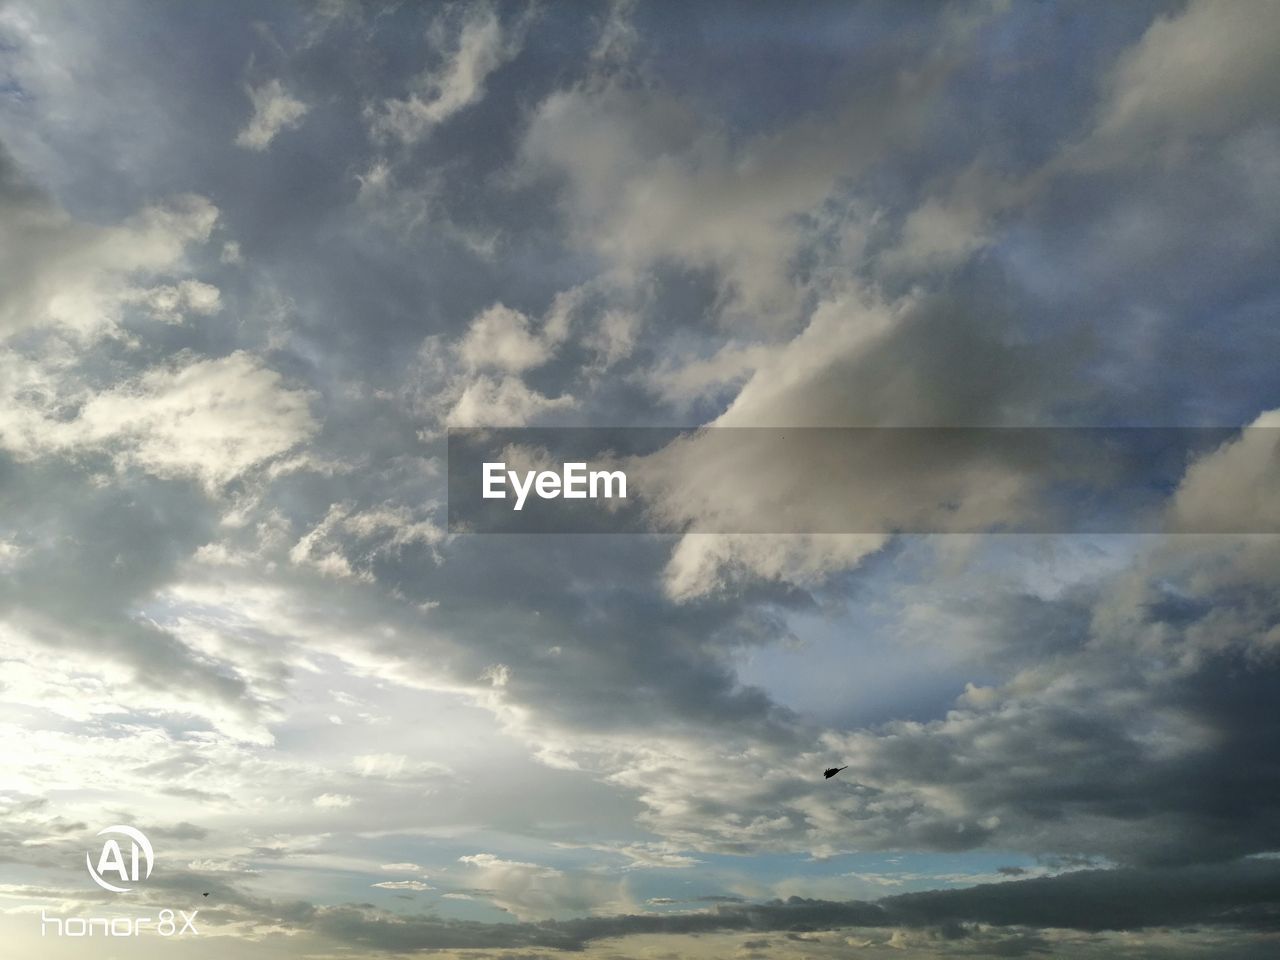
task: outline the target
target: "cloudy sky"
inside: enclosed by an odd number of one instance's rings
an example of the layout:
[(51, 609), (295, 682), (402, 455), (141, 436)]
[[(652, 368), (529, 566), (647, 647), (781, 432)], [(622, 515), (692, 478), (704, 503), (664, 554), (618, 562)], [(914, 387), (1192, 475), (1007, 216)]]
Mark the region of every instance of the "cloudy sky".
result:
[[(1236, 428), (1228, 443), (1192, 453), (1152, 509), (1195, 526), (1275, 530), (1280, 523), (1280, 281), (1280, 2), (650, 3), (2, 3), (0, 17), (0, 929), (12, 957), (122, 957), (110, 943), (41, 936), (41, 918), (200, 909), (198, 938), (142, 937), (129, 957), (351, 960), (435, 951), (443, 957), (612, 958), (1274, 957), (1280, 950), (1280, 544), (1277, 535), (464, 535), (446, 526), (446, 431), (475, 426), (1155, 426)], [(122, 822), (146, 831), (158, 858), (152, 878), (126, 896), (100, 891), (83, 868), (98, 829)], [(677, 488), (671, 505), (695, 531), (713, 505)], [(816, 512), (851, 495), (836, 477), (803, 506)], [(725, 476), (725, 490), (757, 491), (768, 470)], [(1012, 489), (998, 476), (969, 492), (999, 498)]]

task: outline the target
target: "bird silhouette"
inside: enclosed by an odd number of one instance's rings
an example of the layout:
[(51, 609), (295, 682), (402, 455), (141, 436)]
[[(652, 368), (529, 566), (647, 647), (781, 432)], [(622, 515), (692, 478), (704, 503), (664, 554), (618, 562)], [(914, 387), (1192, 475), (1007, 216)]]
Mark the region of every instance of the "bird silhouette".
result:
[(209, 893), (204, 891), (203, 896), (207, 898), (209, 895)]
[(833, 777), (844, 769), (847, 769), (847, 765), (841, 767), (829, 768), (824, 771), (824, 778), (829, 779)]

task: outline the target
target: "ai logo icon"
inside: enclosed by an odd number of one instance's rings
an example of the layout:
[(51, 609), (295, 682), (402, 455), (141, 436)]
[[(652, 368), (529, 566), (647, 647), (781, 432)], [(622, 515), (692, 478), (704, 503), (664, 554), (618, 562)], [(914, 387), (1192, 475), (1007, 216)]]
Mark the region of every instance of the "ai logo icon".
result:
[[(147, 837), (140, 831), (130, 826), (116, 825), (100, 830), (96, 836), (117, 834), (129, 839), (131, 848), (128, 867), (118, 839), (110, 838), (104, 842), (95, 868), (90, 853), (86, 852), (86, 866), (93, 881), (106, 890), (118, 893), (128, 892), (133, 888), (129, 885), (147, 879), (152, 872), (154, 856), (152, 847)], [(140, 857), (145, 860), (145, 873), (140, 873)], [(116, 885), (108, 881), (108, 876), (119, 881), (123, 885)]]

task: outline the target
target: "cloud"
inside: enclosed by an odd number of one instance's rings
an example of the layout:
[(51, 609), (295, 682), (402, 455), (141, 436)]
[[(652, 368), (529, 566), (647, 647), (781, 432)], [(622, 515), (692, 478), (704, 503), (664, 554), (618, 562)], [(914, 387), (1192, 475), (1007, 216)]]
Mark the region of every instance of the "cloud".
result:
[(317, 427), (310, 413), (307, 393), (285, 387), (279, 374), (264, 367), (258, 359), (243, 351), (218, 359), (191, 360), (178, 366), (150, 370), (132, 381), (83, 398), (77, 415), (71, 419), (55, 419), (49, 407), (12, 407), (5, 422), (0, 421), (0, 437), (8, 449), (25, 458), (100, 449), (114, 454), (122, 464), (137, 466), (159, 477), (194, 476), (212, 490), (249, 470), (296, 447), (312, 435)]
[[(366, 777), (413, 781), (425, 778), (447, 776), (453, 772), (444, 765), (421, 760), (414, 760), (403, 754), (382, 753), (356, 756), (353, 761), (355, 769), (361, 776)], [(382, 867), (388, 870), (398, 867), (403, 868), (418, 869), (411, 864), (401, 864)]]
[(572, 409), (577, 401), (567, 392), (552, 397), (529, 385), (525, 376), (552, 361), (569, 336), (574, 316), (583, 298), (583, 290), (575, 288), (557, 294), (543, 316), (537, 320), (497, 302), (473, 317), (464, 333), (451, 343), (429, 336), (420, 347), (415, 377), (422, 383), (413, 385), (411, 403), (433, 423), (450, 427), (524, 425), (554, 411)]
[(194, 860), (187, 864), (187, 868), (198, 873), (218, 873), (241, 874), (251, 874), (256, 872), (246, 863), (242, 861), (206, 859)]
[[(786, 430), (781, 428), (955, 426), (1001, 423), (1046, 380), (1038, 376), (1041, 361), (1004, 342), (1001, 316), (973, 317), (980, 307), (943, 298), (921, 301), (910, 295), (895, 303), (852, 293), (820, 303), (803, 331), (782, 346), (753, 356), (753, 368), (725, 411), (708, 425), (722, 429), (690, 435), (656, 454), (632, 462), (643, 489), (654, 491), (649, 505), (656, 528), (690, 530), (674, 550), (666, 577), (671, 596), (685, 599), (738, 583), (745, 577), (812, 585), (833, 572), (850, 568), (885, 544), (887, 531), (898, 529), (963, 529), (969, 524), (1012, 523), (1038, 509), (1038, 494), (1015, 455), (952, 456), (930, 445), (911, 457), (905, 432), (885, 431), (885, 453), (871, 464), (843, 462), (842, 455), (858, 456), (820, 430)], [(781, 533), (759, 527), (760, 517), (790, 517), (789, 526), (812, 535), (740, 536), (744, 532)], [(970, 362), (987, 368), (987, 387), (979, 397), (958, 372)], [(852, 503), (856, 506), (866, 531), (846, 534), (833, 517), (846, 516)], [(907, 469), (905, 461), (917, 466), (936, 457), (929, 468)], [(806, 472), (793, 469), (796, 462), (812, 465)]]
[[(703, 861), (683, 854), (671, 844), (655, 843), (633, 843), (616, 845), (599, 844), (589, 845), (591, 849), (626, 857), (630, 862), (627, 868), (685, 869), (690, 868)], [(571, 848), (574, 844), (562, 844)]]
[(253, 106), (253, 114), (235, 138), (236, 145), (257, 152), (265, 151), (280, 132), (297, 128), (310, 108), (306, 104), (287, 93), (280, 79), (273, 79), (256, 87), (250, 86), (247, 91)]
[[(36, 761), (40, 749), (86, 756), (84, 762), (44, 785), (64, 781), (68, 786), (109, 779), (108, 767), (115, 762), (143, 763), (170, 751), (166, 738), (139, 734), (131, 743), (116, 743), (100, 732), (114, 720), (142, 709), (154, 716), (199, 716), (230, 739), (250, 743), (267, 743), (272, 738), (262, 723), (265, 712), (245, 678), (215, 668), (170, 636), (142, 625), (121, 623), (116, 613), (101, 616), (96, 650), (76, 649), (76, 644), (85, 645), (78, 616), (64, 614), (62, 623), (15, 605), (11, 597), (5, 597), (6, 621), (0, 631), (0, 645), (9, 666), (4, 700), (11, 705), (44, 712), (82, 730), (80, 743), (47, 733), (11, 755), (14, 761)], [(65, 666), (57, 670), (40, 667), (54, 649)]]
[(494, 10), (485, 4), (468, 7), (460, 24), (455, 26), (442, 17), (433, 24), (429, 38), (443, 61), (438, 68), (426, 70), (413, 80), (411, 92), (404, 98), (384, 99), (379, 107), (366, 110), (370, 132), (375, 138), (410, 143), (423, 139), (439, 125), (484, 98), (487, 78), (518, 53), (521, 45), (520, 28), (505, 29)]
[(1095, 129), (1081, 149), (1084, 156), (1102, 160), (1120, 149), (1137, 162), (1153, 142), (1169, 147), (1196, 136), (1220, 134), (1263, 116), (1280, 92), (1280, 73), (1264, 37), (1280, 25), (1274, 5), (1254, 0), (1238, 3), (1227, 0), (1194, 0), (1178, 13), (1158, 16), (1135, 45), (1121, 55), (1110, 77)]
[(886, 273), (902, 272), (914, 276), (923, 270), (962, 263), (989, 242), (987, 219), (991, 208), (996, 206), (995, 197), (982, 203), (981, 186), (967, 183), (961, 177), (951, 196), (944, 200), (934, 197), (928, 198), (903, 218), (899, 243), (883, 255), (878, 266)]
[(827, 118), (805, 117), (779, 130), (733, 144), (723, 128), (700, 117), (691, 106), (668, 94), (615, 87), (571, 89), (548, 96), (533, 116), (521, 149), (525, 175), (559, 174), (564, 180), (564, 212), (574, 241), (606, 258), (629, 276), (668, 260), (692, 270), (715, 269), (722, 275), (722, 295), (734, 308), (731, 315), (764, 329), (786, 328), (793, 322), (798, 292), (790, 277), (790, 264), (800, 250), (799, 217), (817, 209), (842, 177), (854, 177), (909, 130), (928, 94), (928, 82)]
[(732, 930), (741, 932), (812, 931), (858, 928), (939, 928), (951, 924), (989, 924), (997, 927), (1062, 928), (1093, 932), (1138, 930), (1173, 925), (1207, 924), (1268, 929), (1276, 902), (1276, 867), (1267, 861), (1254, 861), (1227, 867), (1206, 867), (1164, 872), (1143, 871), (1081, 872), (1055, 877), (977, 886), (968, 889), (899, 895), (872, 902), (808, 900), (801, 898), (745, 905), (723, 904), (704, 912), (679, 915), (631, 915), (544, 922), (536, 926), (518, 925), (510, 934), (536, 938), (541, 946), (581, 945), (594, 940), (657, 933), (673, 936)]
[[(494, 924), (443, 919), (435, 916), (394, 914), (353, 906), (315, 906), (240, 896), (230, 898), (237, 916), (274, 919), (286, 929), (319, 933), (343, 943), (383, 950), (511, 949), (532, 948), (579, 951), (600, 941), (626, 938), (636, 948), (652, 936), (667, 950), (717, 933), (784, 934), (816, 944), (831, 943), (835, 957), (848, 949), (843, 937), (831, 939), (830, 931), (857, 931), (866, 943), (918, 947), (939, 939), (958, 941), (964, 955), (987, 944), (996, 948), (981, 955), (1021, 955), (1046, 937), (1068, 937), (1068, 931), (1086, 932), (1105, 945), (1098, 957), (1115, 948), (1110, 932), (1127, 933), (1122, 942), (1143, 944), (1137, 933), (1159, 935), (1163, 928), (1201, 926), (1248, 943), (1248, 932), (1270, 930), (1276, 902), (1276, 868), (1271, 861), (1252, 861), (1228, 865), (1165, 871), (1085, 871), (1052, 877), (888, 897), (874, 901), (793, 898), (755, 903), (722, 903), (694, 912), (609, 915)], [(1170, 955), (1157, 949), (1151, 957)]]
[(348, 795), (331, 793), (324, 793), (314, 798), (313, 803), (316, 807), (325, 808), (344, 808), (352, 806), (355, 801), (354, 798)]
[(772, 581), (804, 586), (818, 586), (834, 571), (850, 569), (885, 545), (889, 538), (883, 534), (772, 534), (690, 533), (682, 536), (673, 551), (665, 572), (665, 584), (668, 594), (678, 602), (726, 591), (733, 591), (761, 581)]
[(496, 304), (474, 318), (467, 333), (457, 348), (460, 359), (471, 369), (494, 368), (512, 373), (518, 373), (543, 364), (551, 357), (556, 346), (567, 333), (567, 317), (563, 313), (557, 318), (560, 322), (537, 333), (532, 332), (529, 317), (501, 304)]
[(469, 866), (468, 879), (475, 879), (473, 892), (482, 893), (495, 905), (522, 920), (544, 919), (549, 917), (604, 912), (626, 908), (631, 902), (624, 883), (575, 872), (569, 873), (532, 863), (506, 860), (485, 853), (460, 857), (459, 862)]
[(126, 293), (124, 301), (144, 305), (154, 319), (172, 323), (181, 322), (185, 311), (207, 316), (218, 312), (221, 307), (219, 289), (213, 286), (196, 280), (184, 280), (176, 285), (163, 285), (150, 288), (133, 290)]
[(1277, 444), (1280, 439), (1280, 411), (1273, 410), (1260, 415), (1242, 431), (1239, 439), (1190, 464), (1170, 505), (1174, 529), (1185, 532), (1208, 531), (1234, 531), (1245, 533), (1261, 530), (1274, 530), (1280, 519), (1280, 498), (1276, 495), (1280, 457)]
[(420, 881), (412, 880), (400, 880), (398, 881), (385, 881), (372, 884), (373, 888), (393, 890), (400, 890), (418, 892), (433, 889), (429, 885)]
[(451, 427), (465, 428), (506, 425), (524, 425), (548, 412), (571, 409), (574, 403), (573, 398), (566, 395), (548, 397), (529, 387), (519, 378), (480, 376), (465, 385), (446, 418), (446, 424)]
[[(394, 554), (409, 546), (420, 544), (433, 548), (445, 540), (445, 533), (433, 520), (422, 517), (422, 512), (403, 505), (386, 503), (362, 512), (345, 502), (331, 504), (325, 517), (295, 543), (288, 553), (292, 564), (314, 568), (326, 576), (371, 582), (373, 578), (370, 567), (377, 559)], [(377, 759), (371, 755), (371, 764)]]
[(7, 252), (4, 268), (5, 288), (0, 301), (0, 335), (35, 326), (54, 325), (86, 338), (118, 334), (125, 309), (138, 303), (159, 319), (174, 322), (186, 311), (206, 315), (218, 309), (218, 290), (211, 285), (192, 279), (155, 286), (137, 286), (137, 280), (181, 272), (188, 249), (206, 242), (218, 218), (218, 210), (208, 199), (192, 194), (176, 197), (164, 205), (150, 206), (112, 227), (77, 221), (50, 200), (21, 174), (7, 153), (0, 151), (0, 209), (4, 209), (0, 237)]

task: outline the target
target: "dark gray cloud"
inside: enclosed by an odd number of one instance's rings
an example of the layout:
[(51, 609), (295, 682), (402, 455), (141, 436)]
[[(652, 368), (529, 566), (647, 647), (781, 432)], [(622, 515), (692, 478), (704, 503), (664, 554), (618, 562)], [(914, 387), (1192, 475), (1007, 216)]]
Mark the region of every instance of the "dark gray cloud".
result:
[[(672, 915), (606, 916), (565, 921), (490, 924), (448, 920), (427, 916), (390, 916), (367, 905), (326, 907), (231, 898), (231, 902), (263, 916), (281, 917), (287, 924), (320, 931), (345, 944), (392, 952), (453, 949), (534, 948), (579, 951), (595, 941), (640, 935), (683, 936), (723, 932), (804, 934), (843, 929), (899, 927), (934, 931), (944, 939), (963, 939), (983, 926), (1009, 928), (1015, 933), (996, 955), (1018, 956), (1047, 947), (1035, 930), (1064, 929), (1095, 933), (1214, 925), (1237, 931), (1274, 931), (1279, 918), (1280, 868), (1272, 860), (1251, 860), (1231, 864), (1160, 870), (1081, 871), (1054, 877), (982, 885), (967, 889), (900, 895), (873, 901), (830, 901), (799, 898), (741, 905), (720, 905), (705, 911)], [(755, 948), (763, 949), (769, 942), (761, 939)]]

